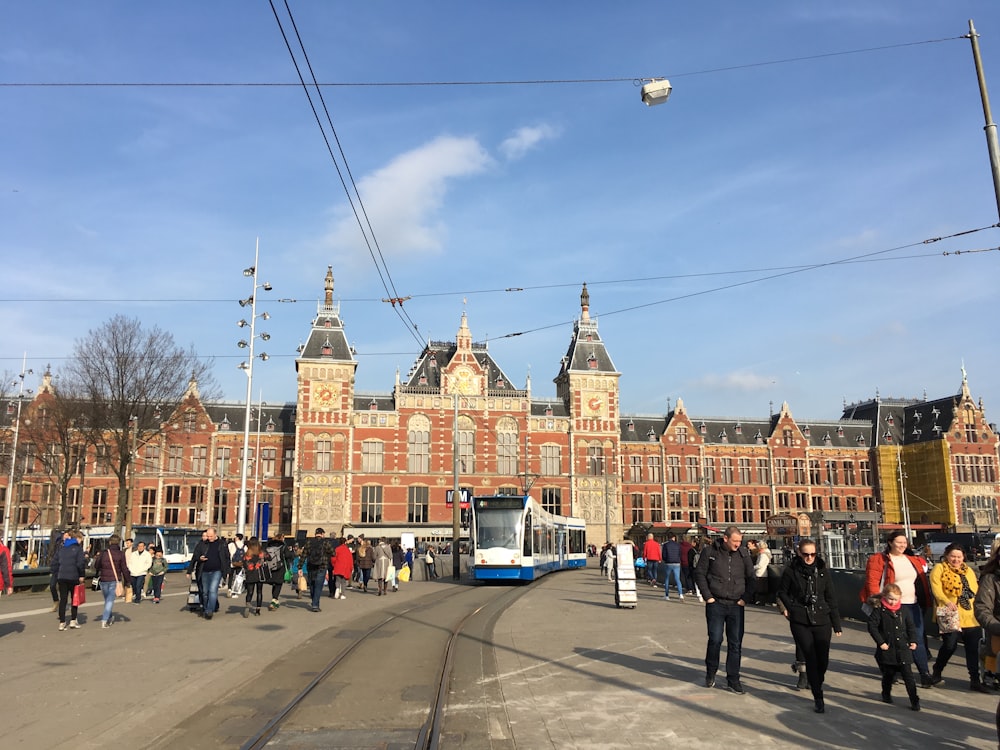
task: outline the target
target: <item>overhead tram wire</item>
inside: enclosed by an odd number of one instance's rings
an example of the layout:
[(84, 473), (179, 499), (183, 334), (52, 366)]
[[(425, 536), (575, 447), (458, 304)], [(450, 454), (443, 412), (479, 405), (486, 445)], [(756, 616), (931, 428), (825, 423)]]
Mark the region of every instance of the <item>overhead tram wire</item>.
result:
[[(1000, 228), (1000, 223), (978, 228), (961, 231), (855, 257), (831, 261), (825, 264), (808, 264), (708, 271), (614, 279), (587, 279), (588, 287), (644, 283), (654, 281), (694, 279), (745, 274), (811, 270), (824, 265), (846, 265), (966, 255), (1000, 251), (1000, 247), (990, 247), (915, 254), (892, 257), (873, 257), (898, 250), (930, 244), (987, 230)], [(0, 303), (30, 303), (53, 304), (103, 303), (110, 304), (138, 303), (151, 304), (167, 303), (210, 304), (231, 304), (232, 299), (200, 298), (120, 298), (0, 298)], [(576, 280), (560, 283), (466, 290), (457, 290), (409, 294), (406, 298), (413, 299), (490, 294), (504, 294), (578, 287), (582, 281)], [(385, 299), (377, 297), (346, 297), (343, 301), (355, 303), (384, 303)], [(289, 303), (313, 302), (307, 299), (284, 298), (275, 301)]]
[[(382, 265), (376, 258), (372, 246), (373, 242), (378, 245), (369, 221), (367, 231), (358, 213), (358, 209), (333, 150), (311, 94), (273, 1), (269, 0), (271, 9), (300, 81), (301, 87), (306, 95), (309, 104), (341, 183), (372, 259), (375, 264), (381, 283), (388, 297), (399, 296), (390, 292), (392, 280), (379, 248), (378, 254), (382, 259)], [(341, 146), (324, 100), (317, 86), (318, 92), (334, 138), (337, 143), (345, 169), (350, 177), (357, 201), (367, 222), (367, 215), (347, 163), (346, 157)], [(421, 349), (426, 345), (417, 333), (416, 323), (409, 319), (408, 313), (403, 313), (402, 306), (393, 305), (392, 309), (404, 324)], [(314, 81), (315, 77), (300, 36), (299, 43)], [(298, 37), (298, 31), (286, 1), (285, 6)], [(388, 276), (389, 284), (385, 283)]]
[[(585, 84), (633, 82), (648, 80), (648, 76), (563, 79), (486, 80), (449, 81), (330, 82), (313, 82), (316, 87), (418, 87), (511, 86)], [(959, 36), (924, 40), (800, 56), (692, 71), (668, 74), (664, 77), (675, 78), (713, 74), (753, 68), (788, 64), (835, 57), (869, 53), (966, 39), (966, 36)], [(0, 82), (0, 87), (200, 87), (206, 88), (219, 87), (274, 88), (303, 86), (303, 82), (245, 82)]]

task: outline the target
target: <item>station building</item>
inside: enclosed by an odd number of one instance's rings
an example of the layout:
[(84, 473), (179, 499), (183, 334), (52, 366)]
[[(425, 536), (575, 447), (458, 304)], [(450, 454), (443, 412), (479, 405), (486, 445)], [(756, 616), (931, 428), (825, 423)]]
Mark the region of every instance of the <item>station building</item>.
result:
[[(410, 530), (419, 537), (451, 539), (452, 509), (448, 501), (457, 477), (460, 489), (472, 495), (529, 493), (554, 513), (584, 517), (592, 544), (652, 532), (700, 533), (736, 524), (752, 533), (765, 534), (768, 519), (789, 515), (813, 535), (822, 529), (837, 539), (874, 538), (889, 524), (998, 531), (997, 430), (986, 422), (983, 403), (973, 400), (964, 371), (959, 393), (936, 399), (874, 399), (846, 406), (839, 420), (796, 419), (787, 403), (766, 417), (712, 417), (689, 413), (681, 398), (662, 415), (622, 414), (618, 372), (590, 309), (589, 292), (584, 284), (568, 349), (556, 360), (555, 397), (533, 396), (531, 379), (516, 385), (485, 344), (475, 342), (464, 312), (453, 341), (430, 341), (416, 357), (405, 379), (398, 374), (390, 393), (356, 391), (357, 363), (335, 301), (332, 267), (327, 269), (322, 301), (295, 362), (296, 401), (282, 404), (255, 404), (251, 410), (248, 495), (250, 513), (267, 506), (273, 530), (293, 533), (321, 526), (332, 532), (397, 535)], [(241, 480), (245, 403), (203, 401), (194, 382), (157, 431), (136, 448), (131, 482), (133, 524), (216, 525), (224, 535), (234, 533)], [(63, 516), (59, 484), (38, 455), (49, 447), (23, 444), (11, 472), (14, 409), (0, 417), (0, 491), (4, 500), (13, 474), (13, 523), (20, 527), (54, 527), (64, 517), (77, 526), (109, 523), (119, 499), (119, 483), (95, 448), (81, 446), (67, 494), (67, 514)], [(53, 396), (48, 372), (22, 419), (31, 419)]]

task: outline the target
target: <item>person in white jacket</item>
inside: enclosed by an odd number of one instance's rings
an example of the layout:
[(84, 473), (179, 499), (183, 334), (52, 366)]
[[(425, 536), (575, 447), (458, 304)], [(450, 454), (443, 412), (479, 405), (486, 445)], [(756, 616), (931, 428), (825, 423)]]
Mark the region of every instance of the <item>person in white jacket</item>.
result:
[(772, 554), (765, 540), (759, 540), (757, 543), (758, 552), (754, 567), (754, 572), (756, 580), (755, 595), (754, 604), (762, 605), (768, 603), (769, 593), (768, 588), (768, 567), (772, 561)]
[(146, 550), (145, 543), (139, 541), (126, 557), (126, 561), (132, 581), (133, 603), (137, 605), (141, 603), (146, 575), (152, 564), (152, 555)]

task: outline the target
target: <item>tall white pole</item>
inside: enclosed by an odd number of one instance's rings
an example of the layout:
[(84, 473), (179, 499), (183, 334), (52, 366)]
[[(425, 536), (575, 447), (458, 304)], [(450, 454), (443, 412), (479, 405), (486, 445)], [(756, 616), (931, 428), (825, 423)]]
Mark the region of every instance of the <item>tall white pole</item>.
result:
[(250, 299), (251, 313), (249, 324), (248, 358), (245, 369), (247, 377), (243, 449), (241, 465), (241, 475), (240, 492), (237, 513), (237, 533), (245, 534), (246, 524), (247, 500), (248, 462), (249, 441), (253, 378), (255, 335), (259, 241), (259, 237), (256, 242), (254, 265), (252, 269), (253, 287), (253, 292)]
[(996, 201), (999, 215), (1000, 213), (1000, 147), (998, 143), (997, 126), (992, 117), (985, 77), (982, 66), (977, 34), (971, 19), (969, 19), (969, 32), (967, 36), (970, 40), (978, 79), (985, 122), (984, 128), (990, 161)]
[(19, 437), (19, 431), (25, 376), (29, 372), (26, 368), (26, 351), (22, 363), (22, 368), (18, 377), (20, 381), (18, 394), (11, 455), (11, 463), (5, 500), (4, 526), (3, 537), (6, 544), (13, 554), (14, 543), (10, 537), (11, 527), (12, 502), (14, 493), (15, 469), (17, 461), (17, 452)]

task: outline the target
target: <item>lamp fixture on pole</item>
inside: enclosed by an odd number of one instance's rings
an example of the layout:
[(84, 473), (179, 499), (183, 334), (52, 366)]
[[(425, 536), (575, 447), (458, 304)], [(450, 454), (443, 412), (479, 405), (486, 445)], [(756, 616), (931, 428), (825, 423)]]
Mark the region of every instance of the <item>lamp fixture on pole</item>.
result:
[(254, 265), (244, 270), (243, 275), (253, 280), (253, 293), (246, 299), (238, 300), (241, 307), (251, 306), (251, 313), (249, 322), (242, 318), (237, 324), (241, 329), (249, 325), (249, 337), (238, 342), (238, 347), (248, 349), (248, 359), (237, 366), (247, 374), (246, 403), (245, 408), (243, 446), (241, 465), (241, 480), (237, 514), (237, 533), (244, 534), (246, 529), (249, 440), (251, 414), (254, 359), (258, 358), (265, 362), (269, 357), (266, 353), (254, 354), (254, 344), (256, 337), (267, 341), (270, 337), (267, 333), (255, 334), (256, 319), (260, 317), (266, 320), (270, 317), (266, 312), (259, 316), (256, 312), (257, 290), (271, 291), (272, 286), (268, 283), (258, 284), (259, 238), (256, 243)]
[(648, 106), (655, 106), (666, 102), (670, 95), (672, 87), (668, 79), (654, 78), (648, 80), (641, 88), (641, 101)]
[(13, 550), (13, 541), (10, 537), (10, 521), (12, 513), (12, 502), (14, 493), (15, 469), (17, 462), (17, 451), (21, 418), (21, 410), (24, 394), (24, 382), (26, 375), (33, 374), (33, 369), (26, 369), (26, 352), (23, 358), (21, 371), (12, 385), (17, 384), (19, 388), (17, 396), (16, 416), (14, 420), (10, 470), (5, 501), (4, 523), (3, 538), (8, 547)]

